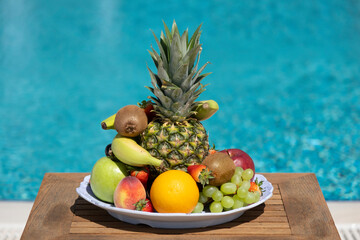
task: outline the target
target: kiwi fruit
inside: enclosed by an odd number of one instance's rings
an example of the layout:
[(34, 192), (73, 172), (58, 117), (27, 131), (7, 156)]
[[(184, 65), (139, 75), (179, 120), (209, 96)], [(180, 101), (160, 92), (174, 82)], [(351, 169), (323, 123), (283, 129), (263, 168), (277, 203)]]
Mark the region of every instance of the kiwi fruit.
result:
[(232, 159), (227, 154), (220, 152), (216, 152), (218, 153), (211, 154), (206, 157), (203, 161), (202, 164), (203, 164), (208, 167), (211, 171), (214, 178), (213, 178), (209, 180), (209, 184), (215, 186), (219, 186), (223, 184), (223, 183), (230, 182), (233, 175), (234, 175), (236, 166), (235, 165)]
[(137, 136), (145, 130), (148, 124), (148, 120), (146, 114), (143, 109), (135, 105), (127, 105), (119, 110), (116, 115), (114, 125), (114, 127), (120, 135), (127, 137), (135, 137)]

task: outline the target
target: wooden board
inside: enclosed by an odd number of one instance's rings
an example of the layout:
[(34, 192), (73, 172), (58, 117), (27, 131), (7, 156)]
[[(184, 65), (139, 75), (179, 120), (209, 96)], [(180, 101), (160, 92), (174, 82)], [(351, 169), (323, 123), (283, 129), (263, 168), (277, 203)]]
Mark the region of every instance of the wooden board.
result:
[(244, 237), (251, 239), (340, 239), (329, 211), (314, 174), (290, 174), (286, 173), (278, 174), (263, 174), (274, 186), (274, 196), (263, 204), (245, 212), (242, 216), (228, 223), (200, 229), (158, 229), (143, 225), (134, 225), (123, 222), (112, 217), (104, 210), (89, 203), (77, 195), (75, 190), (86, 174), (52, 173), (45, 176), (21, 239), (165, 239), (237, 239)]
[[(242, 216), (235, 220), (230, 225), (229, 223), (202, 229), (202, 231), (197, 232), (192, 229), (187, 230), (161, 229), (156, 229), (146, 226), (142, 226), (142, 228), (146, 234), (150, 233), (173, 234), (193, 234), (198, 235), (221, 234), (266, 235), (270, 230), (274, 236), (277, 234), (287, 235), (291, 234), (290, 228), (279, 190), (276, 184), (273, 198), (269, 199), (266, 203), (259, 206), (246, 212)], [(71, 225), (70, 232), (71, 234), (94, 233), (92, 234), (101, 233), (117, 234), (122, 236), (134, 233), (139, 227), (122, 222), (112, 217), (104, 210), (95, 206), (80, 198), (75, 201), (74, 208), (74, 217)]]

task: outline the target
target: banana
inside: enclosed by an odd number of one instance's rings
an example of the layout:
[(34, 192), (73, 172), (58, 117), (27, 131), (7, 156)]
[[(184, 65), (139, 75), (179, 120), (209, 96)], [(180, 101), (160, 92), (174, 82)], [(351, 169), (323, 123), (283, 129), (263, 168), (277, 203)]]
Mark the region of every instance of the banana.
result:
[[(208, 119), (213, 115), (214, 115), (219, 108), (219, 107), (216, 101), (212, 100), (203, 100), (205, 101), (200, 101), (196, 102), (197, 104), (192, 110), (197, 112), (198, 113), (193, 116), (200, 121), (202, 121)], [(101, 126), (104, 130), (113, 129), (114, 129), (114, 125), (116, 114), (116, 113), (101, 122)]]
[(219, 108), (219, 107), (216, 101), (212, 100), (204, 100), (206, 101), (202, 101), (196, 102), (197, 104), (192, 110), (197, 112), (194, 117), (200, 121), (206, 120), (216, 113), (216, 112)]
[(101, 122), (101, 126), (104, 130), (113, 129), (114, 129), (114, 125), (116, 114), (115, 114), (111, 116)]
[(117, 159), (126, 164), (137, 167), (142, 167), (146, 165), (150, 165), (158, 167), (162, 164), (162, 161), (154, 157), (146, 150), (136, 143), (133, 139), (121, 136), (122, 135), (117, 134), (112, 142), (111, 148), (113, 152)]

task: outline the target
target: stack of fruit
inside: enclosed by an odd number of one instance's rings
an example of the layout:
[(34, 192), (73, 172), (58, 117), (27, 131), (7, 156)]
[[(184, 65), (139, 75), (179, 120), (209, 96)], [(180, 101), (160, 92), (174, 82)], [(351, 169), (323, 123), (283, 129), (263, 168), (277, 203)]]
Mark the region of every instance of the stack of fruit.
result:
[[(181, 36), (174, 20), (171, 31), (164, 22), (165, 33), (161, 33), (160, 40), (154, 35), (160, 54), (153, 49), (149, 51), (157, 69), (157, 75), (149, 69), (152, 87), (147, 87), (154, 96), (149, 96), (150, 101), (144, 101), (140, 104), (124, 106), (115, 114), (104, 120), (101, 125), (104, 130), (113, 129), (118, 131), (112, 142), (105, 149), (106, 157), (99, 159), (93, 167), (90, 180), (90, 185), (93, 192), (100, 200), (112, 203), (117, 207), (145, 211), (154, 211), (166, 213), (177, 212), (189, 213), (202, 211), (201, 205), (210, 203), (210, 211), (215, 212), (221, 209), (215, 205), (221, 202), (224, 210), (242, 206), (236, 196), (243, 200), (243, 204), (249, 204), (260, 198), (257, 194), (251, 201), (242, 195), (241, 188), (249, 192), (248, 186), (255, 170), (253, 162), (247, 154), (238, 149), (226, 150), (218, 152), (209, 148), (208, 135), (201, 122), (211, 117), (219, 109), (218, 105), (214, 100), (196, 101), (200, 94), (205, 91), (205, 86), (200, 83), (209, 73), (201, 74), (208, 63), (198, 69), (199, 60), (202, 49), (200, 42), (201, 24), (196, 30), (189, 41), (187, 29)], [(229, 200), (230, 194), (235, 203), (230, 208)], [(235, 186), (238, 193), (228, 191)], [(216, 192), (217, 196), (210, 196), (210, 190)], [(221, 186), (219, 191), (215, 186)], [(225, 196), (220, 198), (220, 193)], [(248, 168), (252, 169), (250, 174)]]

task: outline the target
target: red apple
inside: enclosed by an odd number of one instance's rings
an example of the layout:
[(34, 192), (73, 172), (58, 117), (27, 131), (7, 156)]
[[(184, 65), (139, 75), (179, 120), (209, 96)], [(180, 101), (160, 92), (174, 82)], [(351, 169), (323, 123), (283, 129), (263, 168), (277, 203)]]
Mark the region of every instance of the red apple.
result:
[(219, 152), (222, 152), (227, 153), (234, 162), (235, 166), (239, 167), (238, 166), (243, 168), (244, 170), (250, 168), (254, 171), (254, 175), (255, 173), (255, 166), (253, 161), (251, 157), (245, 152), (239, 149), (226, 149)]

